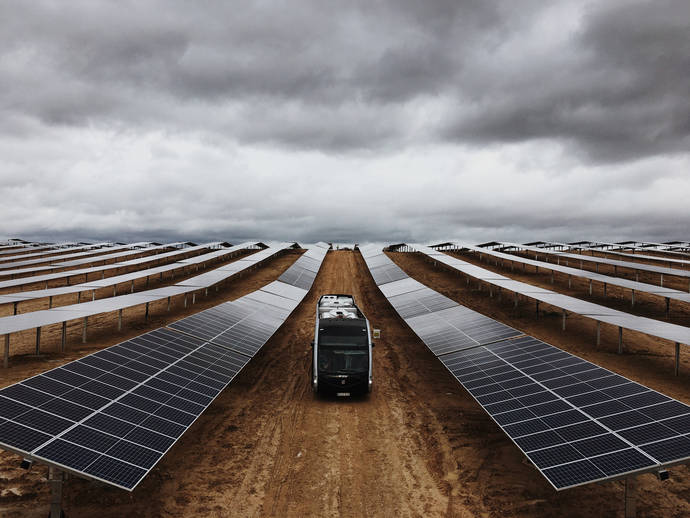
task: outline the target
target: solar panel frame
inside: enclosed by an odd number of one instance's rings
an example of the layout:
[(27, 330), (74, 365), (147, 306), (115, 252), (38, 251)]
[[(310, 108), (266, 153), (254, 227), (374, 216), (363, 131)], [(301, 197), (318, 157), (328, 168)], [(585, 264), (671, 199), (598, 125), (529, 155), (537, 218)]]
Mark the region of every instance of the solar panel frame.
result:
[[(677, 463), (690, 459), (690, 406), (668, 398), (641, 385), (470, 310), (458, 305), (432, 312), (422, 302), (431, 288), (421, 288), (409, 281), (397, 281), (387, 290), (385, 280), (373, 275), (372, 276), (396, 310), (451, 373), (557, 490), (657, 469), (666, 461)], [(466, 342), (453, 347), (452, 340), (458, 340), (459, 333), (454, 336), (451, 328), (462, 331)], [(674, 455), (665, 453), (670, 448)]]
[[(0, 390), (0, 445), (4, 448), (77, 474), (105, 482), (131, 491), (196, 420), (281, 325), (300, 301), (265, 291), (194, 314), (183, 331), (161, 328), (110, 347)], [(207, 334), (214, 340), (233, 329), (238, 335), (235, 341), (244, 340), (250, 355), (244, 354), (238, 347), (226, 348), (206, 339)], [(12, 398), (25, 399), (34, 405), (26, 405)], [(295, 289), (282, 289), (295, 297)], [(196, 337), (189, 330), (206, 336)], [(305, 274), (306, 281), (312, 272)]]

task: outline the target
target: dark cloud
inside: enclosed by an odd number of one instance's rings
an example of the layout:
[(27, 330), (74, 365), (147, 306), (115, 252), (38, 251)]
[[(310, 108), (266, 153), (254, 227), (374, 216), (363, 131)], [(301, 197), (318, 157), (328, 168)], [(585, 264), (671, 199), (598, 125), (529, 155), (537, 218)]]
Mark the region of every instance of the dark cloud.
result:
[[(579, 25), (564, 45), (559, 44), (538, 63), (527, 63), (523, 70), (512, 69), (510, 74), (493, 77), (491, 73), (476, 81), (475, 86), (483, 90), (475, 106), (464, 112), (451, 114), (443, 135), (458, 141), (485, 142), (506, 142), (533, 139), (560, 139), (578, 148), (594, 160), (615, 161), (668, 153), (686, 153), (690, 146), (690, 43), (690, 3), (680, 0), (667, 0), (660, 2), (603, 2), (585, 12)], [(521, 50), (519, 46), (514, 50), (517, 57)]]
[(12, 0), (0, 3), (0, 175), (0, 232), (45, 238), (238, 240), (246, 238), (353, 241), (421, 241), (457, 237), (484, 241), (487, 234), (505, 239), (567, 238), (566, 229), (582, 238), (678, 238), (686, 230), (690, 128), (690, 7), (686, 0), (585, 2), (570, 0), (549, 3), (474, 0), (325, 2), (320, 0), (233, 2), (144, 1), (104, 2), (85, 0), (62, 2)]

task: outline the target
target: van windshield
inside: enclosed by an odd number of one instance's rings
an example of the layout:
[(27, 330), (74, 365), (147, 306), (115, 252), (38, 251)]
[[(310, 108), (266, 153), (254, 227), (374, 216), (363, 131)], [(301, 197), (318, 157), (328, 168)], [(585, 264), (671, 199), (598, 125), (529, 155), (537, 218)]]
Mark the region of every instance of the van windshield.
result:
[(368, 372), (368, 349), (359, 348), (355, 349), (347, 349), (336, 347), (319, 348), (318, 360), (319, 370), (323, 372), (334, 373), (361, 373)]

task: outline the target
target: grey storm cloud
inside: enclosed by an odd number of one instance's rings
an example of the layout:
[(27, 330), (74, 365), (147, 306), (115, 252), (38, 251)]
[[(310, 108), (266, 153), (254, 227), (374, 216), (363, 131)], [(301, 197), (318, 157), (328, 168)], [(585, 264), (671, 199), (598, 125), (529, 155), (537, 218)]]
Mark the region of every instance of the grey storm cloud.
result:
[(66, 2), (8, 0), (0, 4), (0, 183), (2, 233), (42, 237), (234, 239), (257, 237), (272, 239), (363, 241), (485, 236), (568, 239), (567, 230), (601, 238), (630, 237), (683, 238), (686, 231), (690, 124), (690, 4), (685, 0), (627, 1), (390, 0), (343, 2), (311, 0), (249, 2), (119, 1), (78, 0)]
[[(690, 97), (690, 4), (683, 0), (667, 0), (658, 2), (605, 2), (582, 5), (579, 23), (570, 36), (549, 54), (531, 47), (528, 34), (548, 11), (541, 2), (363, 2), (346, 4), (314, 1), (249, 3), (205, 2), (203, 6), (187, 2), (68, 2), (5, 2), (1, 12), (3, 111), (11, 116), (17, 112), (34, 116), (49, 124), (165, 125), (172, 131), (200, 129), (247, 142), (271, 142), (285, 146), (345, 151), (403, 144), (411, 137), (406, 104), (421, 98), (438, 98), (444, 115), (426, 121), (413, 137), (476, 144), (546, 138), (566, 140), (596, 159), (617, 159), (688, 150), (689, 143)], [(557, 11), (547, 23), (560, 24)], [(11, 117), (5, 121), (5, 131), (12, 131)]]

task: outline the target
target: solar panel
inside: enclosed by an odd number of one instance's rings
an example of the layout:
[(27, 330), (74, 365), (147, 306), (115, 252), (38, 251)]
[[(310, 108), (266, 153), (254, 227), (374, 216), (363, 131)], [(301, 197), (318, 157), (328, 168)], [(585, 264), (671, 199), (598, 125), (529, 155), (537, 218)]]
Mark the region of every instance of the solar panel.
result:
[(685, 445), (690, 428), (690, 407), (616, 374), (531, 337), (522, 337), (440, 357), (441, 361), (523, 451), (558, 490), (622, 474), (655, 468), (664, 463), (682, 461), (690, 457), (690, 441)]
[(589, 317), (595, 320), (623, 328), (641, 332), (653, 336), (684, 344), (690, 344), (690, 331), (687, 327), (650, 318), (633, 315), (573, 297), (557, 293), (519, 281), (513, 280), (468, 263), (457, 258), (443, 254), (439, 256), (437, 251), (423, 246), (413, 245), (414, 249), (429, 255), (434, 251), (434, 259), (471, 277), (483, 280), (496, 287), (502, 287), (531, 298), (560, 308), (566, 311)]
[[(283, 289), (294, 297), (290, 299), (268, 291), (250, 294), (235, 301), (219, 305), (172, 324), (171, 329), (161, 328), (108, 348), (0, 390), (0, 447), (77, 474), (102, 481), (124, 489), (132, 490), (231, 381), (281, 325), (299, 301), (294, 299), (296, 288)], [(272, 291), (282, 291), (273, 284)]]
[(199, 339), (163, 329), (159, 329), (0, 390), (0, 414), (5, 421), (0, 427), (0, 444), (10, 450), (131, 490), (231, 380), (247, 362), (247, 358), (233, 351), (209, 344)]
[(386, 283), (400, 280), (408, 277), (406, 273), (396, 265), (390, 261), (390, 264), (385, 264), (381, 266), (370, 268), (370, 271), (377, 285), (385, 284)]
[(603, 368), (529, 336), (521, 336), (519, 331), (457, 304), (443, 309), (446, 298), (427, 287), (405, 280), (390, 284), (383, 283), (382, 292), (419, 337), (550, 482), (558, 490), (626, 474), (658, 469), (664, 464), (683, 462), (690, 459), (690, 407)]

